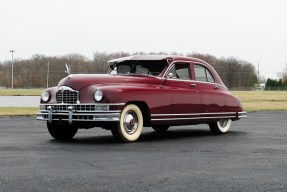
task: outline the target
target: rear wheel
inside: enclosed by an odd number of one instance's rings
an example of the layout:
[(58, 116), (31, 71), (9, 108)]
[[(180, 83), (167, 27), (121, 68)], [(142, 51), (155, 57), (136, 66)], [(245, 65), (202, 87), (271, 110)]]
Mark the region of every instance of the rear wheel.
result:
[(210, 129), (213, 134), (222, 134), (226, 133), (229, 129), (231, 124), (231, 119), (223, 119), (216, 122), (212, 123), (209, 124)]
[(142, 132), (143, 128), (143, 118), (142, 113), (138, 106), (134, 105), (135, 104), (130, 104), (125, 107), (122, 112), (120, 116), (120, 121), (118, 125), (117, 129), (111, 130), (112, 133), (115, 139), (125, 142), (133, 142), (137, 140), (140, 136)]
[(169, 126), (152, 126), (153, 129), (157, 132), (166, 132), (168, 130)]
[(47, 121), (47, 127), (49, 132), (52, 137), (59, 140), (63, 140), (70, 139), (74, 137), (78, 130), (78, 128), (74, 126), (67, 123), (60, 123), (56, 122), (48, 123)]

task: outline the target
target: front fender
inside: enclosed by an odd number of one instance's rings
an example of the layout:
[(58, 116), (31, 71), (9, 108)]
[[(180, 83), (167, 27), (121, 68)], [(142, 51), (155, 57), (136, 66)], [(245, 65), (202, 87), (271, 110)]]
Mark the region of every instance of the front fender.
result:
[(45, 92), (45, 91), (49, 92), (50, 96), (50, 100), (49, 98), (48, 102), (44, 102), (42, 99), (42, 97), (40, 97), (40, 102), (41, 104), (50, 103), (57, 103), (56, 98), (57, 87), (52, 87), (48, 88), (42, 91)]
[[(93, 85), (86, 87), (80, 91), (80, 100), (82, 104), (82, 102), (91, 103), (123, 103), (140, 102), (144, 102), (148, 107), (151, 113), (170, 113), (169, 108), (171, 102), (171, 98), (170, 93), (159, 85), (147, 85), (143, 86), (137, 85), (125, 85), (121, 86), (115, 85)], [(97, 89), (102, 91), (104, 95), (102, 100), (100, 102), (96, 102), (93, 95)]]

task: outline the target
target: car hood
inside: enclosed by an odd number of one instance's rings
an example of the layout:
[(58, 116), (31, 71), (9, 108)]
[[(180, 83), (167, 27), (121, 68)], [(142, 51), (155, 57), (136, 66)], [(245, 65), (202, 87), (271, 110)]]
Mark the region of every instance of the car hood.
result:
[(74, 89), (75, 90), (79, 90), (90, 85), (95, 85), (95, 84), (99, 85), (112, 84), (160, 84), (161, 82), (161, 78), (152, 76), (131, 75), (121, 75), (101, 74), (76, 74), (74, 75), (68, 75), (70, 76), (64, 78), (59, 82), (58, 87), (63, 86), (68, 86)]

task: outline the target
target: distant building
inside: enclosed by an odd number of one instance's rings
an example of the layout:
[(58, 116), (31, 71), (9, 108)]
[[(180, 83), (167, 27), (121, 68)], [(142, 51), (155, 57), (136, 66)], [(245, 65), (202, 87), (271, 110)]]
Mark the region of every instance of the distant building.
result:
[(265, 83), (262, 83), (258, 84), (254, 84), (253, 89), (254, 90), (262, 90), (260, 91), (265, 90), (266, 84)]

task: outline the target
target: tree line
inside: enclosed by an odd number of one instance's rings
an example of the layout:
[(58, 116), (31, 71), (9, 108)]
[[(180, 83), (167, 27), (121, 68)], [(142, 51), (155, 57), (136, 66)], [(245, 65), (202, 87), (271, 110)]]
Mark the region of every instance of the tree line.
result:
[[(65, 64), (71, 65), (72, 74), (82, 73), (87, 74), (106, 73), (110, 70), (107, 61), (112, 59), (138, 54), (148, 54), (146, 53), (140, 52), (132, 54), (125, 52), (108, 53), (104, 52), (95, 52), (92, 59), (80, 54), (71, 54), (60, 56), (47, 56), (38, 54), (34, 55), (29, 59), (25, 60), (16, 59), (14, 62), (14, 88), (40, 88), (56, 86), (61, 79), (66, 76), (65, 71)], [(250, 89), (254, 84), (258, 82), (254, 65), (249, 62), (232, 57), (226, 58), (218, 58), (209, 54), (190, 53), (184, 55), (201, 59), (207, 62), (213, 66), (220, 76), (225, 84), (228, 88), (240, 88), (246, 90)], [(11, 72), (12, 68), (11, 61), (0, 62), (0, 88), (11, 88)], [(150, 54), (163, 54), (182, 55), (184, 54), (159, 52), (161, 53), (147, 53)]]
[(278, 80), (276, 79), (272, 79), (268, 78), (266, 82), (266, 85), (265, 90), (287, 90), (287, 79), (283, 79), (283, 78)]

